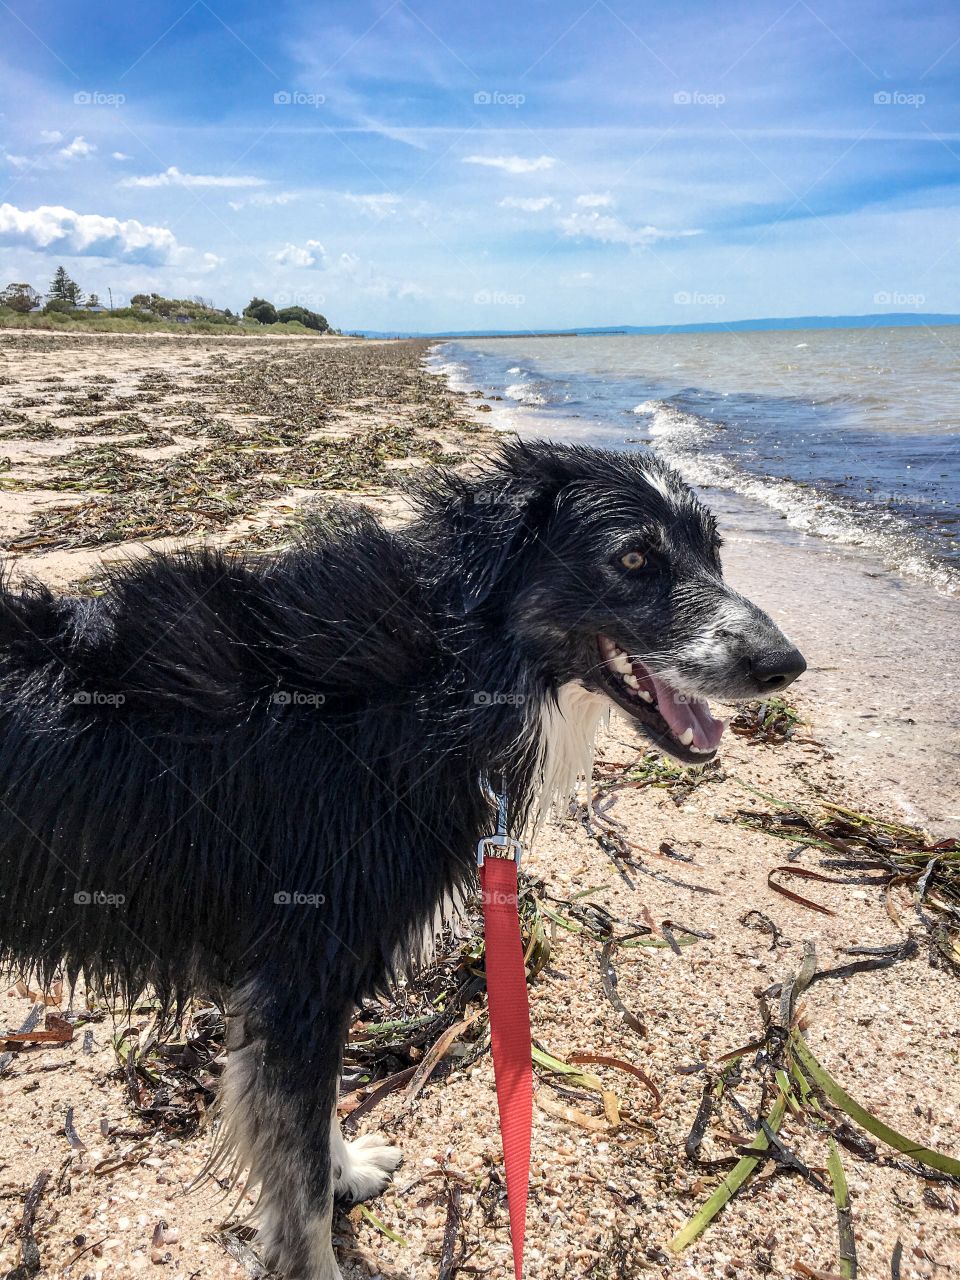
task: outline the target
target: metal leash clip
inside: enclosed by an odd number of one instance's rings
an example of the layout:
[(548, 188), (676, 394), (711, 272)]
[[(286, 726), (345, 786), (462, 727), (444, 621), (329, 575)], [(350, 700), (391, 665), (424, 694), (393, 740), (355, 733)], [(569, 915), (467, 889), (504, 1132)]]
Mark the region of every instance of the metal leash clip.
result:
[(498, 794), (486, 783), (490, 797), (495, 800), (497, 807), (497, 828), (495, 834), (482, 838), (477, 845), (477, 868), (482, 868), (486, 857), (515, 860), (519, 870), (522, 853), (522, 843), (510, 837), (507, 832), (508, 816), (508, 803), (505, 786)]

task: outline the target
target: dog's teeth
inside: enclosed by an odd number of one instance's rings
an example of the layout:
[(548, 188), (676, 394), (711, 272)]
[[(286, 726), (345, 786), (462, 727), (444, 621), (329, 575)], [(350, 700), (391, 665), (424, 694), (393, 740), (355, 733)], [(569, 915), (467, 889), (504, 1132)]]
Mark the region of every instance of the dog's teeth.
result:
[(639, 687), (639, 682), (636, 676), (632, 672), (623, 676), (623, 679), (625, 684), (629, 687), (637, 691)]
[(625, 676), (632, 673), (632, 666), (626, 654), (621, 650), (617, 650), (613, 657), (610, 659), (609, 664), (615, 671)]
[(638, 694), (641, 699), (648, 703), (653, 703), (653, 695), (645, 689), (638, 689)]
[(685, 747), (690, 747), (693, 740), (694, 732), (692, 727), (688, 727), (679, 737), (678, 740), (681, 745)]
[(690, 745), (690, 749), (692, 753), (701, 754), (709, 754), (711, 749), (707, 748), (699, 748), (695, 746)]

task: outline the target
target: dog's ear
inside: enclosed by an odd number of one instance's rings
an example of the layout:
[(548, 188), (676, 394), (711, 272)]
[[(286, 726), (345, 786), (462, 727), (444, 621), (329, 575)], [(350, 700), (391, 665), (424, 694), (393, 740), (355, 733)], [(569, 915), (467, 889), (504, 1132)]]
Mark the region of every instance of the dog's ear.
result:
[(513, 559), (536, 540), (543, 518), (543, 496), (531, 485), (505, 482), (499, 479), (468, 488), (462, 495), (455, 524), (456, 553), (461, 565), (462, 600), (464, 612), (469, 613), (487, 601)]

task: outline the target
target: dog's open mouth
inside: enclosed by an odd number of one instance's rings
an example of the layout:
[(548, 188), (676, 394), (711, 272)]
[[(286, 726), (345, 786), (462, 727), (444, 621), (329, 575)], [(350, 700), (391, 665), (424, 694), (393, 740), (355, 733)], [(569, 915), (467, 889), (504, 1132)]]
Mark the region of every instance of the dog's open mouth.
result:
[(715, 756), (726, 722), (713, 716), (706, 701), (682, 694), (663, 679), (654, 675), (610, 638), (602, 634), (597, 637), (600, 656), (599, 682), (605, 693), (648, 733), (657, 745), (685, 763), (703, 763)]

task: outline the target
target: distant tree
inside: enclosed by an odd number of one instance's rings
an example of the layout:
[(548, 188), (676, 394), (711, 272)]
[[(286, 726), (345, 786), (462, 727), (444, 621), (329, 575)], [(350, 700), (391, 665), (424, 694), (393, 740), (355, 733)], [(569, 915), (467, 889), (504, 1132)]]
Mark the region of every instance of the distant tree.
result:
[(179, 304), (156, 293), (151, 293), (149, 302), (151, 310), (161, 316), (168, 317), (175, 311), (179, 311)]
[(75, 308), (72, 303), (62, 298), (50, 298), (43, 307), (43, 314), (57, 313), (69, 316), (74, 312)]
[(130, 307), (136, 307), (150, 309), (151, 305), (151, 299), (150, 295), (139, 293), (132, 296), (130, 300)]
[(48, 291), (51, 300), (59, 300), (69, 303), (73, 308), (81, 305), (83, 295), (79, 285), (70, 277), (62, 265), (57, 268)]
[(308, 328), (320, 332), (326, 332), (329, 326), (325, 316), (298, 305), (280, 309), (276, 314), (279, 322), (283, 323), (297, 321)]
[(96, 293), (91, 293), (87, 298), (84, 305), (89, 309), (99, 308), (102, 306), (99, 297)]
[(41, 295), (28, 283), (10, 283), (0, 294), (0, 306), (4, 307), (19, 313), (25, 313), (30, 311), (39, 303)]
[(129, 319), (145, 325), (159, 324), (161, 320), (151, 310), (138, 307), (132, 307), (115, 308), (111, 314), (115, 319)]
[(275, 324), (278, 320), (278, 314), (273, 304), (263, 299), (254, 297), (244, 309), (243, 314), (246, 318), (255, 320), (262, 324)]

